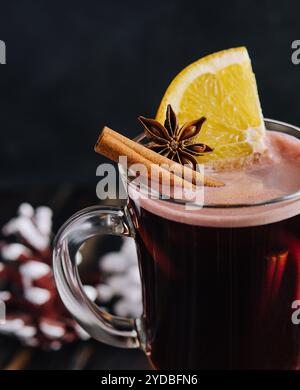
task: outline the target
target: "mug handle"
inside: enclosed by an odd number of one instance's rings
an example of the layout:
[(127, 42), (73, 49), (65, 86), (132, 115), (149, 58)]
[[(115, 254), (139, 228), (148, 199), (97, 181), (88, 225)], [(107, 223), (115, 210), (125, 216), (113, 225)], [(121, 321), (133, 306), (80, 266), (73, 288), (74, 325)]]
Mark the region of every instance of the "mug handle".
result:
[(120, 317), (112, 315), (100, 309), (95, 303), (90, 300), (85, 293), (80, 279), (76, 262), (76, 254), (83, 243), (90, 238), (95, 236), (104, 234), (130, 237), (135, 238), (135, 232), (127, 207), (94, 206), (81, 210), (70, 218), (61, 228), (55, 238), (53, 256), (53, 264), (54, 276), (61, 299), (69, 311), (81, 326), (94, 338), (104, 343), (123, 348), (138, 348), (140, 344), (137, 330), (138, 326), (138, 320)]

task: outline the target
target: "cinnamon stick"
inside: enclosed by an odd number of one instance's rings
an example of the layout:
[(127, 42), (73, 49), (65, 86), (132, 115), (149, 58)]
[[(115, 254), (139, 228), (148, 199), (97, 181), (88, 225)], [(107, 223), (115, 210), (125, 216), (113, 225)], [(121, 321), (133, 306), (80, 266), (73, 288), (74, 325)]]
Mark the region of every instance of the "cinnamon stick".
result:
[(274, 275), (275, 273), (277, 260), (278, 260), (276, 255), (270, 255), (266, 257), (264, 267), (265, 267), (264, 272), (262, 289), (261, 296), (260, 308), (262, 316), (263, 315), (265, 315), (268, 307), (270, 304), (270, 302), (272, 294), (272, 290)]
[[(116, 162), (119, 162), (119, 156), (126, 156), (129, 167), (134, 164), (142, 164), (147, 170), (147, 179), (150, 178), (151, 173), (155, 177), (159, 178), (160, 183), (168, 183), (172, 187), (179, 187), (188, 190), (196, 190), (196, 187), (192, 183), (185, 180), (171, 172), (163, 168), (149, 160), (141, 154), (137, 152), (118, 139), (111, 135), (110, 129), (105, 127), (100, 135), (95, 147), (95, 151)], [(188, 194), (182, 194), (186, 198)], [(142, 148), (146, 148), (141, 145)]]
[[(127, 155), (129, 164), (130, 164), (129, 157), (131, 160), (138, 159), (131, 163), (138, 163), (145, 163), (140, 160), (145, 159), (156, 165), (164, 165), (174, 169), (174, 174), (185, 179), (183, 180), (190, 181), (196, 185), (201, 183), (206, 186), (217, 187), (223, 186), (224, 183), (203, 175), (199, 172), (175, 162), (169, 159), (126, 137), (107, 127), (104, 127), (95, 146), (95, 151), (103, 155), (103, 143), (109, 141), (113, 148), (117, 148), (122, 151), (119, 155)], [(111, 150), (107, 152), (106, 158), (107, 157), (116, 161), (115, 159), (110, 157), (115, 152)], [(130, 150), (124, 147), (126, 146), (132, 150), (129, 156), (124, 152)], [(116, 143), (112, 143), (114, 139)]]
[(277, 259), (276, 268), (273, 280), (272, 292), (271, 301), (274, 305), (276, 303), (276, 299), (277, 299), (282, 282), (283, 277), (287, 261), (288, 255), (288, 251), (284, 250), (277, 255)]
[(286, 238), (287, 245), (289, 249), (291, 258), (293, 262), (294, 269), (295, 287), (294, 285), (295, 291), (294, 300), (300, 300), (300, 241), (294, 236), (290, 235), (286, 235), (285, 240)]
[(277, 299), (282, 282), (288, 255), (288, 251), (282, 251), (282, 252), (270, 255), (266, 257), (266, 266), (264, 278), (263, 283), (262, 299), (261, 304), (262, 313), (265, 314), (268, 308), (275, 304)]

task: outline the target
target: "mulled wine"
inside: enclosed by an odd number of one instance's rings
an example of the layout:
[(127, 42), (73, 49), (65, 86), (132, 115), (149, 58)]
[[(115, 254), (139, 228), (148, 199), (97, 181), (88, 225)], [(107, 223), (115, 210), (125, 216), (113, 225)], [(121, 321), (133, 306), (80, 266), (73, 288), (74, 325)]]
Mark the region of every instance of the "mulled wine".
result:
[[(142, 319), (142, 328), (146, 341), (144, 348), (153, 366), (159, 369), (299, 369), (300, 327), (292, 322), (292, 302), (300, 298), (300, 200), (267, 204), (268, 200), (288, 194), (300, 188), (300, 179), (298, 173), (300, 161), (300, 144), (297, 139), (283, 134), (268, 132), (268, 143), (274, 155), (257, 166), (242, 170), (219, 173), (218, 178), (226, 181), (226, 188), (206, 188), (205, 203), (215, 205), (192, 211), (183, 210), (183, 206), (171, 202), (142, 198), (130, 201), (130, 209), (136, 229), (136, 236), (143, 290), (144, 313)], [(242, 203), (244, 207), (230, 207)], [(229, 207), (218, 207), (226, 202)]]
[[(195, 61), (179, 73), (169, 86), (160, 103), (155, 118), (138, 116), (145, 132), (133, 141), (106, 126), (102, 129), (94, 149), (102, 155), (119, 163), (122, 181), (128, 191), (128, 205), (115, 207), (99, 206), (81, 211), (66, 223), (57, 236), (54, 253), (54, 272), (58, 288), (64, 303), (85, 330), (98, 340), (119, 347), (143, 349), (155, 369), (300, 369), (300, 363), (300, 152), (299, 129), (284, 123), (263, 118), (255, 79), (247, 49), (240, 47), (218, 52)], [(143, 313), (140, 318), (117, 317), (104, 312), (87, 299), (78, 277), (75, 254), (86, 240), (98, 234), (113, 234), (133, 237), (136, 241), (142, 282)], [(196, 171), (200, 163), (205, 172)], [(184, 189), (179, 198), (177, 189)], [(114, 172), (109, 178), (115, 182)]]

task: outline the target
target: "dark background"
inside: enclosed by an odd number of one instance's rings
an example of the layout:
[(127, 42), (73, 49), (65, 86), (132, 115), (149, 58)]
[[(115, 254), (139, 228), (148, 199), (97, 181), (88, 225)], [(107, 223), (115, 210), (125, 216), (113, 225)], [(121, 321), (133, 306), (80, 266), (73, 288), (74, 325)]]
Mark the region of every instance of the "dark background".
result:
[(0, 39), (5, 41), (7, 46), (7, 65), (0, 67), (0, 181), (2, 188), (22, 185), (71, 182), (94, 186), (96, 182), (95, 171), (102, 158), (93, 153), (93, 146), (102, 125), (107, 124), (119, 131), (133, 136), (141, 130), (136, 119), (139, 114), (154, 116), (160, 100), (171, 79), (185, 66), (202, 56), (218, 50), (243, 45), (248, 47), (257, 78), (264, 116), (300, 125), (299, 99), (300, 68), (291, 63), (291, 41), (300, 38), (299, 24), (300, 4), (295, 1), (187, 1), (75, 1), (11, 1), (0, 1)]

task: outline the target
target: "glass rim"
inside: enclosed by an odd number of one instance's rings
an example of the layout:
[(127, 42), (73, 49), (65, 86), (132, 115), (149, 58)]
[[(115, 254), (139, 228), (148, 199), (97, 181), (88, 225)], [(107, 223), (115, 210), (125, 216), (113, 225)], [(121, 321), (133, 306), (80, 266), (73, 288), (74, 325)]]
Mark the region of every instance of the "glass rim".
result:
[[(200, 207), (206, 208), (215, 209), (229, 209), (246, 208), (256, 207), (275, 204), (282, 203), (295, 200), (300, 199), (300, 188), (298, 191), (285, 195), (258, 202), (248, 203), (224, 204), (219, 203), (217, 204), (204, 204)], [(267, 130), (272, 131), (283, 133), (294, 136), (300, 140), (300, 128), (296, 126), (280, 121), (267, 118), (264, 118), (264, 122)], [(160, 194), (156, 200), (182, 205), (187, 203), (186, 200), (175, 199), (171, 198), (167, 199), (162, 197), (162, 194)], [(145, 138), (145, 134), (142, 133), (133, 139), (135, 140), (133, 141), (140, 142)], [(119, 171), (122, 177), (126, 176), (123, 169), (119, 166)]]

